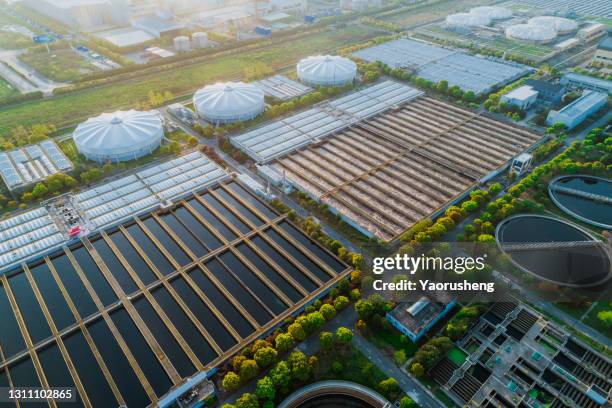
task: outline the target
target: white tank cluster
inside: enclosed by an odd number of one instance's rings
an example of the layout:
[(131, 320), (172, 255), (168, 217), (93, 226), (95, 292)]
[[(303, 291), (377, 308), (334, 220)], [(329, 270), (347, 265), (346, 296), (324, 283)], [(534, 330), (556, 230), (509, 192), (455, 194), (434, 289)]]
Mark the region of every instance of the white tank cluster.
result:
[(181, 52), (189, 51), (191, 48), (190, 41), (189, 37), (185, 36), (179, 36), (174, 38), (173, 42), (175, 50)]
[(81, 123), (72, 134), (77, 150), (88, 159), (99, 162), (109, 161), (114, 162), (133, 160), (151, 153), (159, 146), (164, 135), (163, 124), (157, 112), (129, 110), (131, 111), (119, 111), (112, 113), (105, 113)]
[(502, 7), (492, 6), (485, 6), (473, 8), (467, 13), (459, 13), (448, 15), (446, 18), (445, 23), (447, 27), (452, 29), (457, 28), (467, 28), (485, 26), (489, 25), (495, 20), (506, 19), (512, 17), (512, 12), (508, 9)]
[(194, 105), (200, 117), (210, 122), (218, 124), (223, 123), (231, 123), (239, 121), (245, 121), (254, 118), (263, 112), (265, 107), (264, 100), (264, 94), (262, 90), (253, 84), (246, 84), (242, 82), (229, 82), (225, 83), (218, 83), (206, 86), (196, 92), (193, 98)]
[(197, 49), (209, 47), (208, 36), (206, 32), (196, 32), (192, 34), (192, 43), (193, 47)]
[(313, 86), (341, 86), (353, 82), (357, 73), (357, 65), (350, 59), (338, 56), (323, 55), (313, 56), (301, 60), (297, 65), (297, 75), (300, 80), (306, 84)]
[(555, 39), (559, 35), (567, 34), (577, 30), (578, 26), (577, 22), (573, 20), (565, 18), (553, 16), (541, 16), (532, 18), (525, 24), (514, 25), (507, 28), (505, 33), (507, 38), (528, 41), (536, 43), (547, 43)]

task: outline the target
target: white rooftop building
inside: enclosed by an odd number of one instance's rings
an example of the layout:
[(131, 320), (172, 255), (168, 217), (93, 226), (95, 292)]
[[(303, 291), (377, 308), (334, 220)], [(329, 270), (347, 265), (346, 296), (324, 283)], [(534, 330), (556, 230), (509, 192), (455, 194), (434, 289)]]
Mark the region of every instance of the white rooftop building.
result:
[(606, 105), (608, 97), (606, 93), (591, 91), (584, 91), (582, 96), (560, 110), (558, 111), (551, 110), (548, 115), (547, 120), (547, 124), (551, 125), (557, 122), (560, 122), (564, 124), (571, 130), (577, 126), (588, 117), (596, 112)]
[(199, 115), (206, 120), (215, 123), (230, 123), (238, 121), (245, 121), (254, 118), (263, 112), (265, 108), (264, 99), (264, 92), (259, 88), (252, 84), (246, 84), (242, 82), (228, 82), (226, 83), (218, 83), (206, 86), (196, 92), (193, 98), (194, 105)]
[(353, 81), (357, 73), (357, 67), (354, 61), (344, 57), (325, 55), (320, 55), (318, 56), (313, 56), (302, 59), (297, 65), (297, 74), (299, 79), (306, 84), (313, 86), (342, 86)]
[(532, 105), (537, 100), (538, 92), (528, 85), (524, 85), (503, 95), (500, 100), (505, 103), (511, 105), (516, 106), (523, 110), (529, 109)]
[(529, 20), (528, 24), (533, 26), (548, 27), (552, 28), (556, 33), (561, 35), (570, 33), (577, 30), (578, 26), (577, 22), (573, 20), (565, 18), (554, 16), (537, 16), (539, 17), (534, 17)]
[(99, 116), (89, 119), (77, 127), (73, 134), (73, 139), (79, 152), (92, 161), (102, 162), (107, 161), (116, 162), (136, 159), (152, 152), (160, 145), (164, 134), (162, 122), (157, 112), (146, 112), (131, 110), (129, 111), (119, 111), (112, 113), (104, 113)]
[(491, 22), (491, 20), (488, 15), (483, 14), (461, 13), (457, 13), (446, 16), (445, 23), (448, 28), (461, 28), (488, 26)]
[(499, 20), (511, 18), (513, 14), (511, 10), (503, 7), (495, 6), (480, 6), (482, 7), (476, 7), (471, 9), (470, 14), (484, 15), (493, 20)]

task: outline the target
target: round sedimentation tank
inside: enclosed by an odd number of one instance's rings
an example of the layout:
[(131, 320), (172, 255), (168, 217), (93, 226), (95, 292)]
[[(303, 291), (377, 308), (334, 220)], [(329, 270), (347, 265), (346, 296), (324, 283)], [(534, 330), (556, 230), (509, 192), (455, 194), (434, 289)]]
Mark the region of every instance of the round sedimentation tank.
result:
[(577, 22), (573, 20), (561, 17), (551, 16), (540, 16), (538, 17), (534, 17), (529, 20), (528, 24), (532, 26), (552, 28), (557, 34), (562, 35), (570, 33), (577, 30), (578, 26)]
[(334, 380), (330, 381), (321, 381), (307, 386), (294, 392), (285, 399), (277, 408), (381, 408), (392, 405), (386, 399), (376, 392), (368, 388), (358, 384), (346, 381)]
[(513, 15), (512, 11), (508, 9), (503, 7), (493, 6), (483, 6), (479, 7), (475, 7), (470, 10), (470, 14), (483, 15), (487, 16), (490, 20), (501, 20), (511, 18)]
[(537, 25), (523, 24), (509, 26), (505, 31), (506, 38), (525, 41), (536, 43), (547, 43), (555, 39), (558, 33), (551, 27)]
[(249, 120), (254, 118), (263, 112), (265, 107), (264, 100), (264, 94), (262, 90), (254, 85), (241, 82), (229, 82), (225, 83), (218, 83), (204, 87), (196, 92), (193, 98), (194, 105), (200, 117), (210, 122), (218, 124)]
[(612, 275), (611, 261), (609, 248), (584, 229), (560, 219), (542, 215), (524, 214), (510, 217), (504, 220), (496, 227), (496, 238), (499, 248), (508, 255), (515, 266), (539, 279), (559, 285), (577, 288), (585, 288), (598, 286), (609, 280)]
[(151, 153), (160, 146), (164, 134), (162, 121), (156, 112), (131, 111), (119, 111), (112, 113), (105, 113), (81, 123), (72, 134), (77, 150), (88, 159), (99, 162), (109, 161), (114, 162), (133, 160)]
[(301, 60), (297, 65), (297, 75), (300, 80), (305, 83), (312, 86), (341, 86), (354, 81), (357, 73), (357, 65), (352, 60), (343, 57), (327, 55), (313, 56)]
[(612, 229), (612, 180), (602, 178), (588, 175), (567, 175), (557, 177), (549, 182), (549, 194), (553, 202), (564, 212), (586, 223), (608, 229)]
[(484, 14), (462, 13), (458, 13), (446, 16), (445, 23), (448, 28), (462, 28), (473, 27), (486, 26), (490, 24), (491, 20), (488, 16)]

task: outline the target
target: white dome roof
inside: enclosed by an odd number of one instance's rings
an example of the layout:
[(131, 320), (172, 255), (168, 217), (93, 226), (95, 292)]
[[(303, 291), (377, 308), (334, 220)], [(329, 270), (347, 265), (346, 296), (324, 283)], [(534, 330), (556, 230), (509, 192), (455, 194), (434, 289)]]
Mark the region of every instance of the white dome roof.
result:
[(513, 39), (542, 42), (547, 42), (553, 40), (556, 36), (556, 31), (552, 27), (527, 24), (519, 24), (517, 25), (513, 25), (507, 28), (505, 32), (507, 37)]
[(326, 55), (320, 55), (318, 56), (312, 56), (301, 60), (297, 65), (297, 74), (300, 80), (311, 85), (343, 85), (353, 81), (357, 72), (357, 65), (351, 60), (343, 57)]
[(242, 82), (228, 82), (226, 83), (218, 83), (206, 86), (196, 92), (193, 98), (194, 104), (199, 115), (208, 121), (227, 123), (252, 119), (264, 111), (264, 94), (261, 89), (252, 84), (246, 84)]
[(133, 159), (149, 153), (159, 146), (164, 133), (161, 119), (156, 112), (146, 112), (131, 110), (129, 111), (119, 111), (112, 113), (104, 113), (96, 117), (90, 118), (78, 126), (73, 134), (73, 139), (79, 152), (91, 160), (102, 161), (106, 160), (119, 161)]
[(565, 34), (577, 30), (578, 26), (577, 22), (573, 20), (565, 18), (553, 16), (540, 16), (538, 17), (531, 18), (528, 22), (529, 25), (544, 27), (550, 27), (558, 33), (561, 34)]
[(511, 10), (503, 7), (493, 6), (483, 6), (479, 7), (475, 7), (470, 10), (470, 14), (484, 15), (493, 20), (504, 19), (510, 18), (513, 14)]
[(490, 18), (486, 15), (482, 14), (462, 13), (458, 13), (446, 16), (446, 25), (449, 27), (470, 27), (485, 26), (491, 23)]

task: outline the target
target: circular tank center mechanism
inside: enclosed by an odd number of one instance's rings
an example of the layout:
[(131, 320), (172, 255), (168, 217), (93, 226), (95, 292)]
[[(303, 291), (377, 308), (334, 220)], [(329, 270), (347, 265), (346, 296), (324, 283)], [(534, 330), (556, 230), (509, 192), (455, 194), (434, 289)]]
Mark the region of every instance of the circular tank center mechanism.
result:
[(116, 125), (121, 124), (123, 122), (121, 118), (117, 116), (114, 116), (110, 122), (111, 124)]
[(225, 85), (225, 89), (224, 87), (225, 92), (229, 92), (233, 91), (233, 87), (230, 85)]

